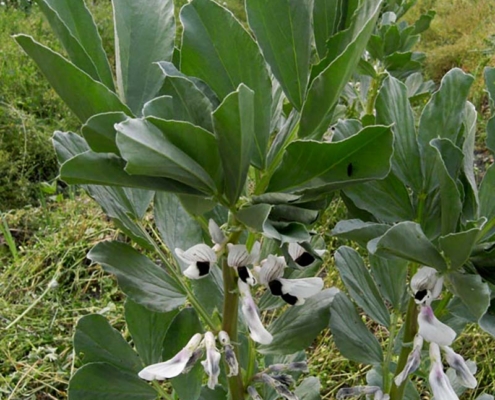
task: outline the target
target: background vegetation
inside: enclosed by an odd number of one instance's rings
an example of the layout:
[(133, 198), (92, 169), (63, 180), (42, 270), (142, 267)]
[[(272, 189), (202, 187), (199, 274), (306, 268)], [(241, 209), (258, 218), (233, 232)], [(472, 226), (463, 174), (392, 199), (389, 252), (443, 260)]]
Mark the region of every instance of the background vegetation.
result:
[[(95, 243), (119, 235), (94, 203), (84, 194), (67, 193), (63, 197), (42, 189), (41, 182), (56, 182), (57, 167), (50, 139), (54, 130), (79, 130), (78, 122), (52, 90), (36, 67), (9, 36), (22, 31), (55, 48), (61, 49), (40, 12), (26, 1), (8, 0), (0, 9), (0, 213), (0, 399), (65, 399), (68, 378), (78, 364), (71, 345), (73, 326), (80, 316), (93, 312), (105, 313), (116, 329), (124, 329), (122, 315), (122, 297), (112, 277), (105, 276), (99, 268), (88, 265), (85, 255)], [(491, 0), (420, 0), (409, 16), (411, 20), (427, 10), (434, 9), (437, 13), (430, 30), (424, 33), (418, 50), (426, 52), (425, 74), (436, 82), (452, 67), (460, 67), (478, 78), (470, 97), (479, 110), (481, 123), (487, 107), (482, 78), (483, 66), (495, 66), (495, 3)], [(359, 366), (340, 357), (328, 332), (319, 338), (309, 354), (313, 373), (320, 376), (326, 398), (333, 398), (339, 386), (358, 384), (362, 371)], [(478, 363), (480, 384), (478, 389), (467, 394), (472, 398), (483, 391), (495, 392), (494, 340), (473, 327), (456, 342), (457, 350)], [(93, 0), (88, 3), (97, 19), (107, 54), (114, 54), (110, 2)], [(336, 204), (322, 219), (320, 229), (323, 234), (331, 228), (343, 211)], [(339, 285), (329, 256), (326, 265), (328, 285)], [(227, 4), (240, 18), (243, 14), (241, 0), (228, 0)], [(338, 246), (334, 238), (325, 237), (330, 250)], [(489, 161), (480, 146), (480, 165)], [(481, 146), (484, 133), (481, 127), (478, 141)], [(178, 6), (186, 0), (177, 0)]]

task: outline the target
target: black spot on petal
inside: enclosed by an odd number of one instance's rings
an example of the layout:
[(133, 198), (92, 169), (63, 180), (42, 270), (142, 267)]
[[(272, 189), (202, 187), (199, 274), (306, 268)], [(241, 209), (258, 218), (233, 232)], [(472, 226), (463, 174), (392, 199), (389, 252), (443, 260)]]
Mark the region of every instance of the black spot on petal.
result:
[(249, 277), (249, 273), (247, 268), (246, 266), (242, 266), (237, 268), (238, 275), (241, 280), (246, 283)]
[(271, 293), (276, 296), (282, 296), (282, 284), (280, 281), (276, 280), (271, 280), (268, 285)]
[(427, 294), (427, 290), (425, 289), (423, 290), (421, 290), (415, 293), (415, 299), (419, 301), (421, 301), (425, 298)]
[(311, 264), (315, 261), (315, 257), (309, 253), (307, 252), (305, 252), (295, 260), (296, 264), (297, 264), (303, 267), (309, 266)]
[(200, 261), (199, 260), (196, 264), (199, 271), (199, 276), (204, 276), (208, 274), (210, 270), (210, 262)]
[(298, 298), (289, 294), (282, 294), (281, 296), (283, 300), (287, 303), (291, 305), (295, 305), (297, 303), (298, 299)]

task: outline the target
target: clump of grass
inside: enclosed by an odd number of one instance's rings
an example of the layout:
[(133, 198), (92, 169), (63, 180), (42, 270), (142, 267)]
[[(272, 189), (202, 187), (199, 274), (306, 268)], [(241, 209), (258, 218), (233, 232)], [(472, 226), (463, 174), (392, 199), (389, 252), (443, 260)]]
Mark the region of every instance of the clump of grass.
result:
[(445, 73), (454, 67), (458, 67), (474, 75), (476, 79), (471, 92), (471, 99), (478, 108), (485, 99), (483, 76), (483, 67), (488, 66), (495, 66), (495, 20), (493, 16), (495, 12), (495, 3), (491, 0), (419, 0), (416, 7), (414, 7), (406, 17), (414, 21), (420, 14), (432, 9), (436, 11), (436, 15), (432, 22), (430, 29), (422, 33), (422, 39), (418, 46), (418, 50), (425, 52), (427, 56), (425, 67), (425, 71), (429, 78), (439, 82)]
[(79, 317), (94, 312), (104, 313), (113, 325), (123, 327), (123, 296), (113, 279), (96, 266), (90, 266), (86, 254), (93, 245), (102, 240), (115, 238), (117, 233), (93, 201), (83, 195), (76, 199), (54, 204), (47, 208), (27, 208), (4, 215), (17, 247), (18, 259), (14, 260), (9, 252), (0, 253), (0, 331), (0, 398), (12, 399), (27, 398), (65, 399), (69, 376), (79, 364), (73, 353), (72, 343), (73, 329)]

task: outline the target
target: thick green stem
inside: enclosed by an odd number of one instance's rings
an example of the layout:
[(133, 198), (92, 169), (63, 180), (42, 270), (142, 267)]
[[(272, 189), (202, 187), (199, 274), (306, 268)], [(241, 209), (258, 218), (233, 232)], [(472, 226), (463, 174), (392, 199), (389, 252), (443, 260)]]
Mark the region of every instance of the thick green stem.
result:
[[(412, 350), (412, 346), (408, 345), (404, 346), (404, 344), (412, 344), (418, 328), (417, 324), (418, 310), (414, 298), (411, 297), (408, 304), (404, 328), (403, 344), (397, 365), (395, 376), (396, 376), (404, 369), (409, 355)], [(399, 387), (393, 384), (390, 393), (391, 400), (402, 400), (407, 380), (405, 380)]]
[[(222, 265), (224, 288), (224, 296), (223, 317), (222, 330), (228, 333), (231, 342), (235, 344), (238, 343), (238, 334), (237, 330), (238, 324), (238, 309), (239, 297), (237, 289), (237, 278), (234, 269), (228, 266), (226, 257), (224, 257)], [(236, 376), (233, 376), (228, 378), (231, 400), (244, 400), (245, 397), (241, 373)], [(237, 358), (239, 361), (239, 355), (238, 346), (234, 346), (234, 350)]]
[(390, 387), (390, 365), (392, 358), (395, 338), (397, 331), (398, 313), (393, 312), (391, 316), (391, 323), (389, 339), (386, 354), (382, 368), (383, 372), (383, 388), (388, 394)]
[(379, 92), (379, 89), (382, 83), (383, 78), (383, 74), (378, 74), (378, 76), (372, 80), (371, 86), (368, 92), (368, 98), (365, 111), (367, 115), (373, 115), (374, 113), (375, 106), (375, 102)]
[(251, 381), (253, 377), (255, 369), (256, 357), (256, 347), (254, 342), (250, 337), (249, 340), (249, 349), (248, 362), (246, 370), (245, 381), (245, 387), (249, 386), (248, 385)]

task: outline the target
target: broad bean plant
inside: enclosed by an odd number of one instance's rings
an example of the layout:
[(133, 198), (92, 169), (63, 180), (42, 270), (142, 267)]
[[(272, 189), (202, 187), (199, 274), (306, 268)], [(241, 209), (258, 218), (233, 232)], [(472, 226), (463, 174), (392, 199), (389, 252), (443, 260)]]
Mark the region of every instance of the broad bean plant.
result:
[[(74, 348), (82, 364), (71, 378), (68, 391), (70, 400), (111, 399), (128, 400), (321, 399), (319, 378), (309, 376), (305, 352), (322, 330), (329, 328), (338, 350), (348, 359), (368, 366), (359, 386), (340, 388), (337, 398), (371, 396), (375, 399), (418, 399), (423, 385), (438, 400), (453, 400), (477, 384), (475, 364), (454, 351), (455, 339), (467, 323), (475, 323), (495, 335), (495, 305), (491, 302), (495, 262), (495, 168), (490, 166), (479, 185), (475, 177), (474, 154), (477, 114), (467, 97), (473, 77), (456, 68), (447, 73), (437, 91), (417, 70), (422, 56), (410, 51), (433, 16), (430, 12), (411, 25), (399, 20), (415, 1), (349, 0), (245, 0), (247, 24), (238, 21), (226, 7), (212, 0), (192, 0), (177, 11), (172, 0), (112, 0), (115, 34), (115, 65), (111, 66), (92, 16), (82, 0), (40, 0), (36, 1), (66, 51), (65, 57), (23, 34), (14, 37), (82, 123), (81, 133), (55, 132), (53, 142), (61, 165), (60, 176), (66, 183), (82, 185), (129, 240), (99, 242), (87, 256), (115, 276), (125, 296), (125, 338), (99, 313), (80, 318), (75, 331)], [(336, 196), (343, 198), (350, 219), (339, 221), (330, 234), (352, 241), (352, 245), (330, 250), (314, 232), (320, 217)], [(346, 291), (340, 291), (323, 280), (322, 259), (334, 258)], [(487, 124), (487, 147), (495, 151), (495, 117)], [(490, 99), (495, 101), (495, 69), (485, 70)]]

